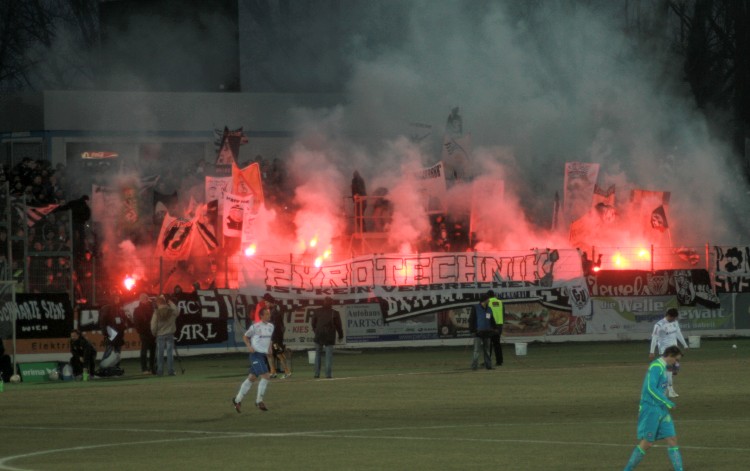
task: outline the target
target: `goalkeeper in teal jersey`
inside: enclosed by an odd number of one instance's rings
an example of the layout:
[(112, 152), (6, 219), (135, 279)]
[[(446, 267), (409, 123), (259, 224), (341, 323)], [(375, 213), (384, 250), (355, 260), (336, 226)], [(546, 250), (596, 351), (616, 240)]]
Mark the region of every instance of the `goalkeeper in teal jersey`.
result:
[(624, 471), (634, 470), (645, 455), (647, 449), (651, 447), (655, 441), (663, 439), (667, 441), (669, 458), (675, 471), (683, 471), (682, 458), (677, 443), (677, 439), (674, 424), (669, 411), (677, 406), (668, 398), (666, 393), (668, 385), (667, 368), (673, 366), (682, 356), (681, 350), (676, 346), (670, 346), (665, 349), (661, 357), (650, 363), (643, 385), (641, 395), (637, 432), (639, 443), (634, 449)]

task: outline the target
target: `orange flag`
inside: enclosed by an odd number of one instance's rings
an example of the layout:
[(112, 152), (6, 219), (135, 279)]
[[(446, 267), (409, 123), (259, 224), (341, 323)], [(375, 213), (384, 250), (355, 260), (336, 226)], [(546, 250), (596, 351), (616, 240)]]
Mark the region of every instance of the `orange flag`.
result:
[(232, 193), (239, 195), (253, 194), (254, 209), (257, 209), (259, 205), (263, 203), (264, 199), (263, 192), (262, 181), (259, 164), (257, 162), (249, 165), (242, 170), (234, 163), (232, 163)]

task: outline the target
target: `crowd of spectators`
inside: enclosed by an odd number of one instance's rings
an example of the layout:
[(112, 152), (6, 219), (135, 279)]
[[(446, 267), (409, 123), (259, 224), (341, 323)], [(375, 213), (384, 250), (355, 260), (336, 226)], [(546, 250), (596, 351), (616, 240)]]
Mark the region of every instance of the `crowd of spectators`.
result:
[[(360, 231), (364, 232), (387, 233), (392, 229), (394, 206), (389, 195), (388, 189), (384, 187), (377, 188), (371, 196), (367, 196), (365, 183), (359, 173), (355, 171), (352, 179), (351, 188), (354, 222), (351, 226), (354, 232)], [(429, 213), (430, 230), (417, 241), (416, 249), (420, 252), (462, 252), (468, 250), (471, 246), (468, 228), (468, 217), (464, 217), (447, 214), (438, 209), (440, 203), (431, 198), (428, 205)], [(367, 211), (368, 206), (372, 208), (371, 212)]]
[(470, 246), (469, 236), (465, 222), (458, 218), (451, 219), (442, 214), (437, 214), (430, 217), (431, 225), (431, 232), (429, 241), (427, 241), (430, 251), (435, 252), (462, 252), (467, 250)]
[[(68, 291), (72, 286), (77, 300), (91, 299), (95, 272), (100, 278), (105, 276), (103, 264), (96, 263), (101, 257), (96, 233), (93, 225), (87, 224), (83, 247), (75, 247), (71, 226), (71, 211), (57, 211), (45, 215), (32, 225), (27, 225), (19, 201), (23, 200), (28, 207), (63, 206), (80, 197), (81, 187), (71, 188), (65, 164), (51, 165), (48, 161), (26, 158), (12, 167), (0, 166), (0, 188), (7, 182), (10, 195), (16, 206), (11, 212), (12, 225), (0, 226), (0, 268), (5, 267), (19, 282), (24, 280), (24, 270), (28, 268), (29, 292)], [(143, 176), (159, 175), (154, 194), (173, 195), (182, 207), (174, 208), (176, 215), (183, 215), (191, 195), (196, 202), (204, 201), (205, 176), (212, 174), (212, 164), (204, 159), (179, 159), (167, 167), (158, 158), (142, 163), (139, 173)], [(267, 159), (258, 154), (254, 159), (240, 161), (240, 169), (255, 162), (259, 165), (267, 207), (275, 208), (282, 224), (286, 214), (291, 221), (295, 210), (292, 191), (284, 163), (279, 158)], [(419, 251), (446, 252), (466, 251), (470, 246), (466, 220), (451, 220), (443, 214), (434, 214), (430, 216), (431, 229), (419, 243)], [(385, 190), (382, 194), (377, 191), (368, 230), (382, 233), (389, 230), (393, 208)], [(212, 261), (211, 275), (192, 280), (180, 280), (179, 284), (187, 286), (216, 286), (216, 262)], [(145, 237), (136, 240), (143, 244), (153, 244), (160, 228), (160, 221), (155, 221)], [(93, 183), (107, 185), (107, 173), (118, 171), (113, 167), (92, 172)], [(7, 238), (11, 238), (12, 266), (8, 265)]]
[[(64, 205), (68, 199), (66, 168), (61, 163), (54, 167), (48, 161), (25, 158), (12, 167), (0, 165), (0, 188), (7, 184), (11, 201), (10, 222), (6, 217), (5, 224), (0, 230), (0, 242), (2, 242), (2, 263), (17, 281), (22, 281), (24, 274), (24, 269), (28, 268), (29, 290), (33, 292), (66, 291), (70, 289), (71, 283), (77, 276), (71, 269), (71, 259), (72, 247), (69, 212), (52, 213), (40, 218), (30, 226), (26, 224), (25, 207), (36, 207), (43, 208), (52, 205)], [(7, 239), (12, 233), (10, 248), (12, 255), (12, 265), (8, 264), (9, 259)], [(24, 265), (28, 260), (28, 267)]]
[(42, 160), (33, 160), (25, 157), (21, 162), (9, 168), (4, 165), (0, 166), (0, 186), (8, 182), (11, 196), (16, 197), (25, 196), (27, 204), (31, 206), (41, 206), (64, 202), (66, 198), (66, 173), (64, 164), (59, 164), (53, 168), (50, 162)]
[[(28, 291), (33, 292), (50, 292), (69, 291), (72, 285), (77, 300), (91, 299), (94, 279), (105, 277), (106, 264), (97, 263), (107, 249), (99, 244), (95, 223), (86, 224), (84, 243), (80, 247), (75, 240), (75, 220), (71, 226), (71, 210), (47, 212), (32, 224), (26, 225), (25, 207), (45, 208), (58, 204), (63, 209), (86, 193), (87, 182), (102, 186), (110, 185), (120, 171), (129, 172), (127, 166), (113, 166), (111, 162), (87, 162), (79, 169), (70, 170), (77, 178), (69, 180), (67, 167), (62, 164), (52, 165), (49, 161), (25, 158), (14, 166), (0, 165), (0, 189), (7, 183), (11, 202), (10, 220), (0, 225), (0, 270), (4, 278), (13, 277), (21, 287), (28, 275)], [(141, 161), (137, 169), (129, 169), (142, 177), (159, 176), (153, 189), (156, 195), (174, 196), (175, 204), (167, 209), (175, 216), (186, 215), (191, 198), (200, 204), (204, 200), (205, 176), (212, 174), (212, 163), (204, 159), (170, 159), (170, 165), (165, 165), (163, 159), (154, 158)], [(280, 216), (293, 213), (292, 203), (293, 191), (289, 190), (285, 166), (280, 158), (268, 159), (258, 154), (254, 159), (239, 162), (240, 169), (258, 162), (263, 182), (266, 205), (277, 209)], [(127, 234), (123, 236), (139, 246), (148, 246), (154, 243), (160, 230), (161, 220), (154, 220), (152, 225), (143, 218), (138, 237)], [(186, 286), (199, 285), (213, 286), (215, 282), (216, 262), (212, 261), (211, 282), (202, 279), (192, 281)], [(12, 264), (6, 241), (11, 238)]]

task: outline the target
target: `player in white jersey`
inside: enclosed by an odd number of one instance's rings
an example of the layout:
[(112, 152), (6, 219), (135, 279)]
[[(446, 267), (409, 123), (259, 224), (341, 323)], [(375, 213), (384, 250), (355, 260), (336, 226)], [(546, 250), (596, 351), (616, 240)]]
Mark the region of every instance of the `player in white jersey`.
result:
[[(667, 310), (665, 317), (656, 323), (653, 330), (652, 335), (649, 358), (653, 360), (655, 356), (655, 351), (657, 347), (661, 355), (669, 346), (678, 346), (678, 341), (683, 345), (685, 349), (689, 348), (683, 336), (677, 319), (679, 315), (677, 309), (671, 308)], [(672, 398), (678, 396), (673, 387), (673, 373), (676, 373), (679, 368), (679, 363), (676, 363), (671, 369), (667, 371), (668, 385), (668, 396)]]
[(250, 365), (248, 377), (243, 381), (237, 394), (232, 400), (233, 405), (236, 411), (240, 413), (242, 399), (248, 394), (257, 378), (261, 378), (258, 385), (256, 401), (256, 407), (263, 411), (268, 411), (263, 399), (270, 376), (269, 370), (266, 357), (271, 354), (271, 342), (274, 326), (270, 321), (271, 315), (270, 309), (266, 307), (260, 311), (260, 321), (252, 325), (244, 334), (243, 339), (248, 349), (249, 353)]

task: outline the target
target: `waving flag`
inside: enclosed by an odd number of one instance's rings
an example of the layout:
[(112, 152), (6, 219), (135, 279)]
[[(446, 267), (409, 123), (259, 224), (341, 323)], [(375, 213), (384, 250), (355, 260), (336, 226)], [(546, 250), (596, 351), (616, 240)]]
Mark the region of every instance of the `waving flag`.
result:
[(239, 151), (240, 146), (248, 142), (247, 138), (244, 134), (242, 128), (230, 131), (226, 126), (222, 133), (217, 155), (216, 166), (217, 175), (228, 175), (231, 171), (231, 166), (238, 161)]
[(142, 193), (146, 192), (149, 190), (153, 190), (160, 179), (160, 175), (153, 174), (155, 175), (145, 176), (141, 177), (139, 181), (139, 191)]
[(446, 134), (443, 139), (441, 161), (445, 167), (445, 172), (447, 180), (465, 180), (471, 177), (471, 162), (470, 158), (472, 150), (472, 135), (469, 133), (459, 136)]
[(423, 201), (423, 205), (428, 214), (434, 214), (443, 213), (447, 211), (446, 195), (447, 189), (444, 165), (439, 161), (437, 164), (431, 167), (422, 169), (415, 173), (415, 188), (420, 195)]
[(671, 240), (662, 240), (662, 235), (669, 236), (668, 209), (671, 193), (666, 191), (631, 190), (631, 204), (642, 230), (644, 236), (653, 243), (671, 245)]
[(213, 222), (208, 210), (208, 204), (204, 204), (197, 207), (195, 212), (195, 216), (193, 220), (196, 232), (206, 251), (210, 253), (218, 247), (218, 239), (216, 234), (215, 219)]
[(592, 196), (592, 205), (588, 212), (569, 224), (569, 239), (572, 246), (583, 249), (596, 244), (602, 237), (606, 239), (608, 231), (616, 230), (614, 225), (617, 215), (615, 208), (615, 185), (611, 185), (608, 189), (604, 190), (595, 184)]
[(264, 199), (261, 174), (258, 162), (246, 166), (244, 169), (240, 169), (236, 164), (232, 163), (232, 192), (236, 195), (252, 195), (254, 203), (253, 206), (257, 212), (259, 205), (263, 203)]
[(243, 195), (235, 195), (231, 193), (225, 193), (224, 198), (224, 202), (222, 206), (222, 232), (225, 237), (241, 238), (244, 232), (248, 231), (250, 228), (244, 226), (250, 212), (252, 214), (253, 197), (251, 194)]
[(592, 205), (595, 209), (598, 204), (602, 203), (614, 207), (615, 205), (615, 185), (610, 185), (605, 191), (595, 183), (593, 193)]
[(566, 162), (565, 167), (564, 183), (563, 206), (563, 213), (566, 223), (569, 224), (587, 214), (592, 205), (592, 199), (599, 171), (600, 165), (596, 163), (578, 162)]
[(154, 257), (162, 257), (167, 260), (184, 260), (189, 258), (195, 233), (193, 220), (172, 217), (170, 214), (166, 214), (164, 218), (154, 253)]
[(30, 228), (37, 222), (56, 209), (60, 205), (56, 204), (51, 204), (41, 207), (31, 207), (29, 206), (26, 208), (27, 224)]

